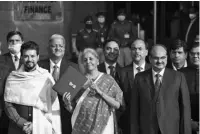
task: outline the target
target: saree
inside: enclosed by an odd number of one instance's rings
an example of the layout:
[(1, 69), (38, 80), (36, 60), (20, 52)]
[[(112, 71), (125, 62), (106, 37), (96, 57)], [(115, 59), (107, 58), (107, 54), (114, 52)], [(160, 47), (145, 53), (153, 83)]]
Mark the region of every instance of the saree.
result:
[(33, 125), (33, 129), (32, 134), (61, 134), (60, 108), (57, 93), (51, 89), (54, 83), (54, 81), (50, 74), (49, 74), (47, 70), (44, 69), (37, 66), (35, 71), (29, 72), (25, 72), (24, 70), (24, 66), (22, 65), (20, 69), (17, 71), (12, 71), (8, 77), (6, 83), (4, 96), (4, 100), (11, 103), (29, 106), (33, 107), (33, 119), (32, 123)]
[[(82, 95), (79, 99), (72, 116), (72, 125), (73, 131), (72, 129), (72, 134), (110, 134), (114, 132), (114, 123), (113, 114), (114, 108), (108, 105), (105, 101), (100, 95), (96, 94), (92, 94), (90, 93), (90, 89), (88, 88)], [(101, 91), (113, 98), (121, 104), (123, 99), (123, 94), (120, 88), (112, 77), (109, 75), (101, 73), (101, 75), (94, 81)], [(107, 126), (113, 127), (110, 129)], [(76, 115), (75, 119), (74, 115)]]

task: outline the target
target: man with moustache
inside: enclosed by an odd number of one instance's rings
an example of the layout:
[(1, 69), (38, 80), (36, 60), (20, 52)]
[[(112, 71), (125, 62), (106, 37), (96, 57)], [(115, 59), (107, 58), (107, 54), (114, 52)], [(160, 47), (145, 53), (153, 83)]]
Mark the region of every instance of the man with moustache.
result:
[[(105, 61), (103, 63), (99, 64), (98, 69), (101, 72), (105, 72), (103, 73), (109, 74), (113, 77), (120, 87), (120, 89), (122, 84), (121, 81), (121, 67), (117, 62), (117, 61), (119, 54), (119, 41), (114, 39), (109, 39), (111, 40), (106, 40), (104, 47), (104, 51)], [(124, 128), (123, 127), (121, 116), (123, 112), (125, 109), (125, 105), (124, 105), (119, 109), (120, 110), (115, 112), (116, 116), (116, 118), (115, 118), (118, 125), (118, 131), (120, 134), (122, 130), (123, 131)]]
[(119, 44), (118, 40), (112, 39), (111, 40), (107, 40), (105, 43), (104, 47), (104, 51), (105, 61), (98, 66), (99, 71), (109, 74), (114, 78), (120, 87), (121, 87), (120, 78), (120, 72), (122, 68), (121, 67), (117, 62), (117, 61), (119, 54)]
[(190, 104), (190, 100), (189, 93), (186, 81), (184, 75), (180, 72), (176, 71), (166, 68), (167, 60), (167, 50), (164, 45), (157, 44), (152, 47), (150, 53), (149, 60), (152, 66), (152, 69), (147, 70), (143, 72), (136, 74), (134, 82), (134, 87), (136, 91), (137, 95), (135, 100), (138, 105), (136, 113), (135, 120), (137, 125), (135, 133), (138, 134), (180, 134), (178, 133), (185, 134), (191, 134), (191, 121)]
[(126, 104), (126, 114), (125, 121), (131, 121), (130, 126), (130, 128), (128, 128), (128, 132), (129, 134), (131, 129), (131, 133), (134, 133), (135, 131), (134, 123), (131, 122), (134, 122), (135, 114), (134, 115), (134, 110), (136, 110), (138, 106), (135, 102), (137, 102), (133, 99), (137, 98), (134, 96), (138, 94), (135, 93), (135, 90), (133, 84), (134, 79), (136, 74), (145, 70), (149, 69), (151, 66), (150, 64), (146, 63), (145, 59), (148, 54), (148, 46), (145, 42), (144, 40), (137, 38), (131, 45), (131, 49), (133, 61), (133, 63), (127, 66), (122, 69), (122, 79), (124, 95), (125, 100)]
[(199, 51), (200, 49), (199, 42), (194, 42), (191, 47), (189, 51), (189, 57), (190, 65), (187, 67), (180, 70), (180, 71), (184, 73), (188, 86), (190, 94), (191, 113), (191, 118), (192, 134), (197, 134), (199, 131), (199, 70), (200, 60)]
[(21, 45), (22, 45), (24, 41), (23, 40), (23, 34), (22, 36), (21, 32), (17, 31), (12, 31), (7, 34), (7, 43), (9, 52), (4, 54), (3, 53), (4, 60), (4, 64), (8, 66), (13, 70), (17, 70), (20, 66), (21, 64), (20, 60), (21, 56), (20, 49), (21, 49)]
[(177, 40), (174, 40), (170, 47), (170, 55), (171, 63), (170, 61), (167, 65), (167, 67), (177, 71), (181, 69), (182, 68), (187, 67), (187, 46), (185, 42), (179, 39), (175, 39)]
[(42, 134), (53, 134), (51, 133), (61, 134), (60, 108), (58, 99), (57, 94), (52, 88), (55, 83), (50, 73), (46, 69), (40, 68), (37, 64), (39, 57), (39, 45), (32, 41), (28, 41), (22, 45), (21, 50), (23, 65), (16, 71), (12, 71), (8, 77), (6, 83), (4, 96), (5, 102), (5, 110), (7, 115), (11, 121), (10, 121), (9, 125), (8, 134), (29, 134), (33, 133)]
[[(74, 63), (73, 63), (66, 59), (65, 54), (65, 50), (66, 46), (64, 37), (62, 35), (58, 34), (54, 34), (50, 37), (49, 42), (48, 50), (49, 54), (49, 57), (50, 58), (39, 61), (39, 66), (48, 70), (52, 75), (56, 83), (60, 78), (61, 78), (65, 71), (70, 65), (78, 70), (78, 66)], [(64, 103), (62, 100), (62, 96), (58, 95), (59, 100), (60, 104), (61, 117), (62, 129), (62, 133), (65, 134), (71, 133), (72, 130), (71, 125), (71, 113), (66, 110), (65, 107)]]

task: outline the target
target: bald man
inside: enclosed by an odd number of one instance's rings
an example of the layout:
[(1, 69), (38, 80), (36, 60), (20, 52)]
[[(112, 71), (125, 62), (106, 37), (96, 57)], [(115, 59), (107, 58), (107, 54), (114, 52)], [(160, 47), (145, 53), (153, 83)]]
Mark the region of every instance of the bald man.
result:
[[(123, 68), (121, 76), (122, 80), (121, 80), (123, 85), (122, 90), (123, 88), (124, 97), (126, 104), (126, 111), (124, 112), (122, 124), (126, 123), (128, 119), (129, 121), (131, 116), (132, 119), (134, 115), (130, 114), (131, 112), (132, 114), (133, 110), (137, 109), (137, 104), (134, 103), (137, 102), (133, 100), (137, 97), (135, 97), (135, 90), (133, 84), (134, 78), (137, 73), (141, 72), (150, 68), (151, 66), (150, 64), (146, 63), (145, 59), (148, 54), (148, 46), (145, 42), (144, 40), (137, 38), (131, 45), (131, 51), (133, 62), (129, 65)], [(131, 126), (126, 126), (130, 128), (125, 129), (123, 129), (127, 131), (126, 134), (128, 134), (131, 128), (131, 133), (131, 134), (134, 133), (134, 129), (133, 131), (132, 128), (135, 128)]]
[(184, 75), (180, 72), (169, 69), (166, 68), (167, 60), (167, 51), (164, 46), (159, 44), (160, 45), (154, 45), (151, 50), (149, 58), (152, 68), (143, 72), (137, 74), (134, 81), (134, 87), (137, 95), (135, 100), (138, 105), (137, 109), (131, 114), (135, 114), (134, 119), (131, 123), (132, 123), (136, 134), (191, 134), (191, 123), (190, 102), (189, 93), (186, 81)]
[[(49, 54), (49, 57), (50, 58), (39, 61), (39, 66), (48, 70), (52, 75), (55, 81), (56, 83), (62, 75), (69, 66), (71, 66), (77, 69), (78, 71), (78, 65), (67, 60), (64, 55), (65, 55), (65, 40), (63, 36), (58, 34), (55, 34), (50, 37), (49, 42), (48, 50)], [(62, 133), (65, 134), (70, 134), (72, 130), (71, 125), (71, 113), (66, 110), (64, 104), (62, 100), (62, 96), (58, 96), (60, 104), (61, 117)]]

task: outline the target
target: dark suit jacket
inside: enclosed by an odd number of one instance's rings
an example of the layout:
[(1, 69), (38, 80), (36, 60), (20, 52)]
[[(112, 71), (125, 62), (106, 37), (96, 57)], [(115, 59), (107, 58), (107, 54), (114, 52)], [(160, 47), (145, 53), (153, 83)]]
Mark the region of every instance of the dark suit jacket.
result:
[(134, 85), (138, 95), (135, 96), (138, 97), (134, 100), (138, 103), (138, 108), (132, 113), (137, 115), (133, 122), (133, 126), (136, 134), (154, 134), (152, 131), (153, 127), (151, 126), (154, 125), (153, 121), (155, 121), (153, 117), (156, 114), (159, 126), (161, 133), (166, 134), (191, 134), (191, 125), (190, 100), (189, 93), (186, 81), (184, 75), (180, 72), (169, 69), (166, 68), (162, 80), (162, 84), (160, 89), (157, 95), (151, 96), (154, 89), (154, 86), (152, 73), (152, 69), (142, 72), (137, 74), (134, 81)]
[[(5, 65), (9, 66), (12, 70), (16, 70), (13, 62), (12, 57), (10, 53), (5, 53), (4, 55), (3, 53), (4, 60), (5, 61), (3, 61)], [(20, 58), (19, 68), (22, 64), (22, 62)]]
[(193, 67), (187, 67), (180, 70), (180, 71), (184, 73), (187, 83), (190, 94), (191, 111), (191, 116), (192, 120), (197, 121), (199, 121), (199, 78), (196, 78), (200, 76), (198, 75), (197, 74), (197, 69), (196, 69)]
[[(131, 92), (133, 89), (132, 84), (134, 80), (133, 73), (134, 75), (133, 68), (133, 63), (123, 68), (121, 72), (121, 80), (123, 84), (123, 88), (124, 96), (127, 106), (128, 104), (129, 103), (131, 98), (132, 98), (131, 93)], [(145, 63), (145, 70), (149, 69), (150, 67), (151, 69), (151, 65), (147, 63)]]
[(0, 112), (1, 110), (0, 115), (0, 133), (7, 133), (8, 126), (9, 120), (6, 114), (5, 115), (4, 106), (4, 92), (5, 84), (7, 77), (11, 71), (11, 69), (7, 66), (1, 63), (0, 64)]
[[(4, 99), (4, 91), (6, 80), (8, 76), (11, 71), (11, 69), (9, 67), (2, 64), (0, 64), (0, 110), (1, 112), (4, 108), (4, 101), (3, 103)], [(0, 112), (0, 116), (1, 118), (1, 114)]]
[[(62, 101), (62, 96), (58, 96), (60, 104), (61, 117), (62, 131), (63, 134), (71, 134), (72, 130), (71, 121), (71, 113), (65, 109), (63, 99)], [(78, 71), (78, 65), (69, 61), (64, 58), (63, 58), (61, 62), (60, 72), (60, 76), (61, 78), (63, 73), (64, 75), (65, 70), (70, 66), (71, 66), (77, 69)], [(40, 63), (38, 63), (40, 67), (44, 68), (50, 71), (50, 61), (49, 59), (45, 59), (40, 61), (38, 62)]]
[[(133, 112), (131, 111), (134, 110), (138, 107), (135, 103), (134, 98), (135, 100), (134, 92), (132, 95), (132, 91), (133, 93), (135, 89), (134, 88), (133, 83), (134, 79), (133, 74), (133, 63), (123, 68), (121, 72), (121, 82), (123, 83), (122, 87), (124, 94), (124, 96), (126, 104), (126, 109), (122, 117), (123, 119), (122, 123), (123, 125), (127, 124), (128, 121), (128, 125), (125, 126), (126, 132), (125, 130), (125, 134), (134, 133), (134, 132), (135, 131), (131, 132), (132, 126), (131, 126), (129, 121), (131, 120), (132, 114), (129, 114)], [(150, 64), (146, 63), (145, 66), (145, 70), (149, 69), (151, 66)]]
[[(121, 70), (122, 68), (117, 62), (116, 67), (115, 78), (114, 78), (116, 82), (117, 82), (121, 89), (121, 80), (120, 82), (121, 78)], [(106, 70), (105, 63), (104, 62), (100, 64), (99, 63), (98, 70), (101, 72), (107, 73)]]

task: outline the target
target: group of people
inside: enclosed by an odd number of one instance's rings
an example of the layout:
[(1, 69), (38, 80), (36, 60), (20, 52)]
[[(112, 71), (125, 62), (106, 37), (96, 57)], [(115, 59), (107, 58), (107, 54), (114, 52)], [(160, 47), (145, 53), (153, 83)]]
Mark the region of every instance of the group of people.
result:
[[(98, 52), (92, 47), (88, 46), (84, 48), (79, 56), (80, 66), (84, 68), (84, 71), (76, 64), (65, 58), (65, 40), (63, 36), (58, 34), (52, 35), (49, 39), (48, 51), (49, 55), (47, 59), (39, 60), (39, 46), (36, 42), (30, 41), (24, 42), (23, 35), (18, 31), (10, 31), (7, 36), (8, 52), (0, 57), (0, 101), (0, 133), (9, 134), (108, 134), (191, 134), (199, 132), (199, 48), (199, 39), (193, 41), (188, 49), (184, 41), (177, 39), (172, 43), (168, 54), (166, 46), (162, 44), (155, 44), (149, 49), (148, 45), (143, 39), (137, 38), (130, 42), (130, 46), (131, 56), (133, 60), (129, 65), (122, 67), (118, 64), (118, 59), (120, 55), (120, 41), (114, 38), (106, 39), (102, 46), (102, 50), (105, 60), (100, 64), (100, 57)], [(88, 78), (87, 82), (82, 87), (79, 94), (70, 102), (65, 96), (61, 96), (52, 89), (53, 85), (61, 78), (65, 71), (70, 65)]]
[[(112, 24), (108, 26), (107, 19), (110, 16), (106, 16), (106, 12), (98, 12), (96, 15), (96, 22), (91, 15), (86, 16), (84, 20), (85, 27), (77, 32), (75, 47), (74, 46), (77, 55), (82, 52), (85, 47), (90, 47), (94, 48), (98, 52), (100, 59), (101, 64), (104, 60), (103, 49), (103, 45), (107, 39), (115, 39), (119, 40), (120, 44), (120, 55), (118, 59), (119, 65), (123, 67), (129, 65), (133, 61), (130, 48), (132, 42), (137, 38), (143, 38), (148, 44), (150, 48), (153, 44), (153, 13), (151, 10), (151, 15), (144, 20), (139, 21), (129, 20), (127, 15), (124, 9), (122, 9), (117, 12), (116, 20), (114, 20)], [(195, 36), (199, 34), (199, 18), (198, 11), (196, 7), (191, 7), (187, 13), (180, 11), (179, 20), (176, 26), (177, 34), (172, 38), (178, 38), (184, 41), (189, 45), (191, 44), (195, 37)], [(169, 45), (168, 41), (166, 45)]]
[(101, 64), (104, 60), (103, 49), (103, 45), (107, 39), (118, 39), (120, 43), (120, 55), (118, 59), (118, 63), (122, 66), (129, 65), (132, 61), (130, 46), (130, 43), (137, 38), (137, 29), (135, 24), (131, 21), (127, 19), (125, 11), (123, 9), (118, 11), (117, 16), (117, 20), (112, 23), (109, 27), (106, 21), (106, 13), (104, 12), (98, 12), (96, 15), (97, 19), (97, 23), (94, 22), (93, 17), (89, 15), (85, 17), (84, 21), (85, 27), (79, 31), (77, 32), (76, 41), (76, 47), (78, 52), (80, 53), (84, 50), (83, 49), (87, 47), (91, 47), (95, 49), (98, 53), (100, 58), (100, 62)]

